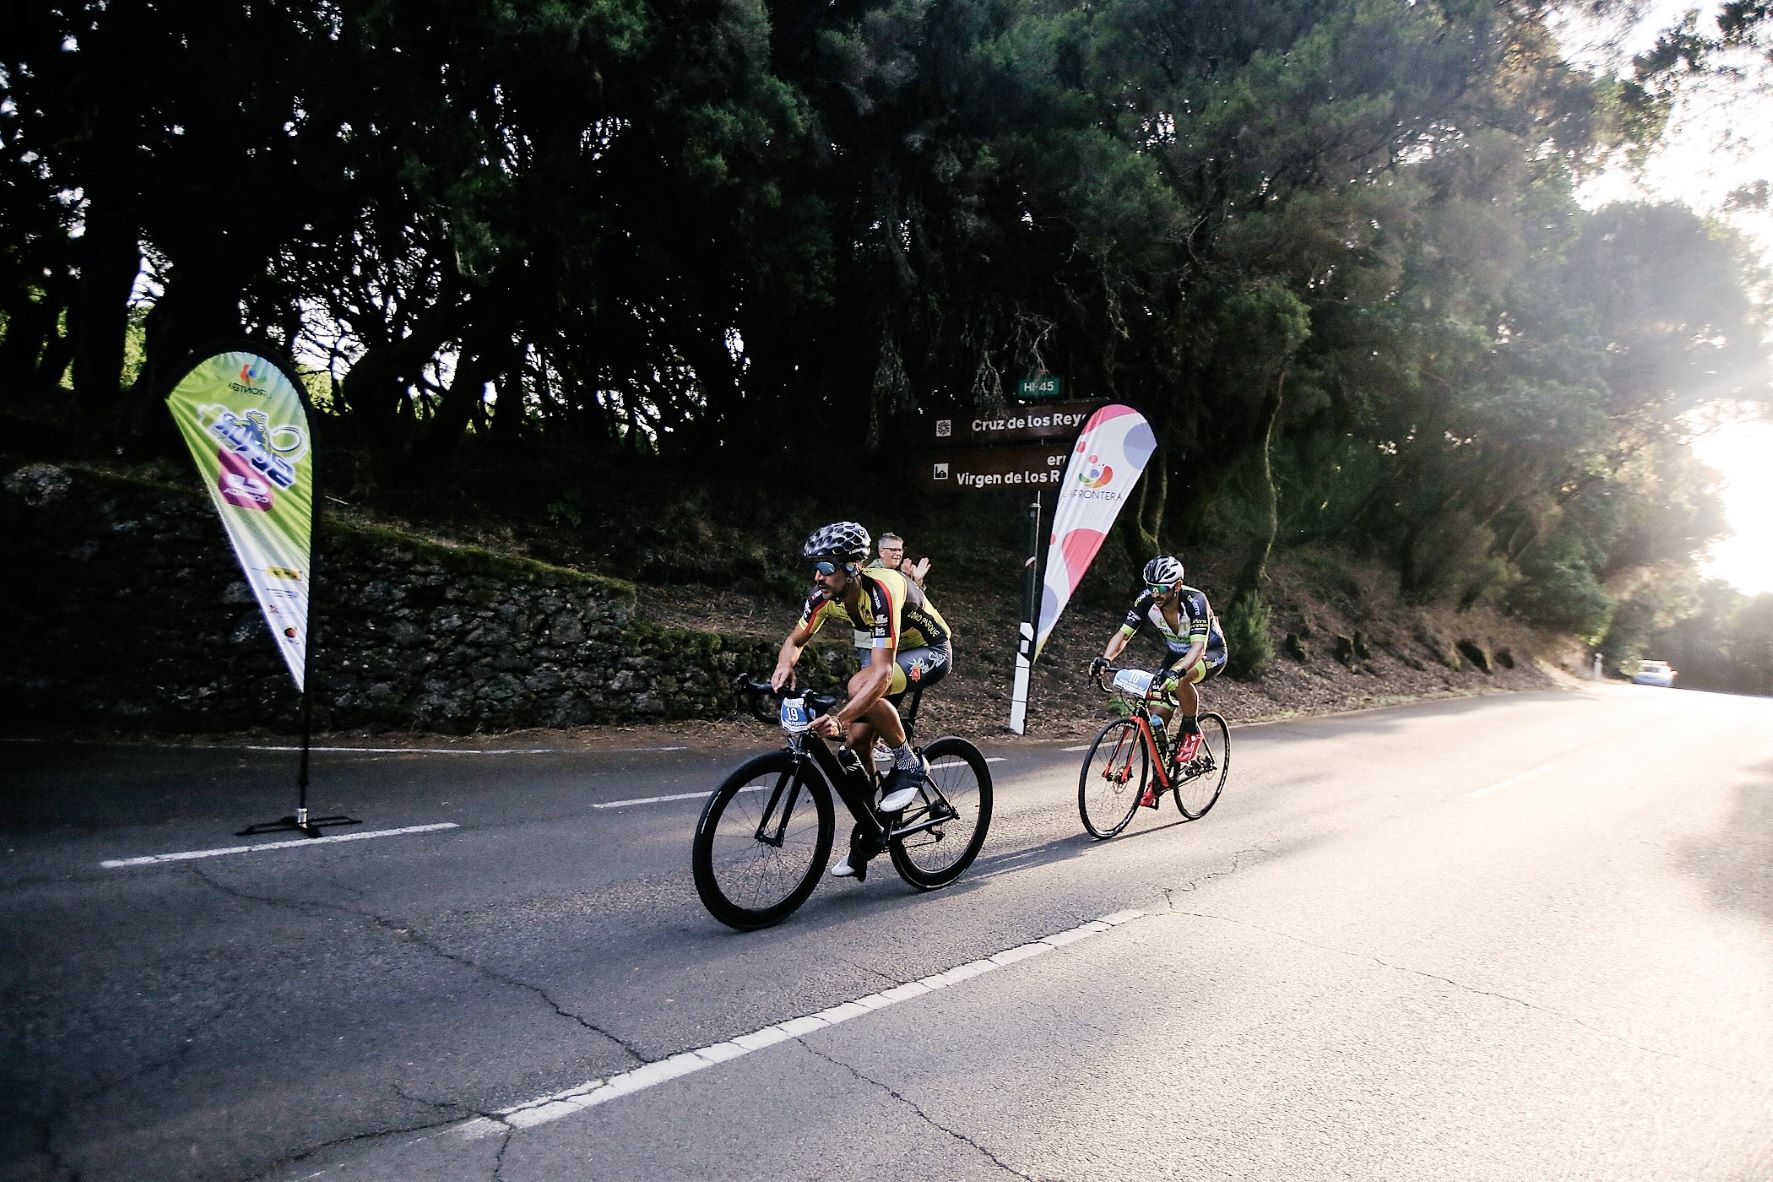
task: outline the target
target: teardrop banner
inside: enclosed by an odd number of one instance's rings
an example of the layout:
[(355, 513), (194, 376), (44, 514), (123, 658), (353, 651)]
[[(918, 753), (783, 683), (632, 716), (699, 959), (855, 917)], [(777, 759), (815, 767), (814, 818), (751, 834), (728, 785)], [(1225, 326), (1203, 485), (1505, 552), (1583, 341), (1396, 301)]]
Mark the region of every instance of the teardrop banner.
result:
[[(1008, 726), (1014, 734), (1025, 733), (1028, 694), (1034, 662), (1132, 490), (1156, 446), (1155, 436), (1145, 418), (1130, 407), (1112, 403), (1092, 412), (1072, 448), (1063, 477), (1055, 487), (1056, 498), (1046, 559), (1046, 573), (1037, 612), (1032, 599), (1034, 555), (1030, 557), (1029, 593), (1021, 623)], [(1037, 547), (1040, 493), (1033, 504), (1034, 538)]]
[(1089, 567), (1156, 448), (1155, 434), (1145, 418), (1128, 406), (1116, 404), (1101, 408), (1089, 419), (1075, 444), (1058, 494), (1050, 533), (1034, 652), (1038, 656), (1068, 602)]
[(297, 384), (280, 365), (252, 351), (226, 351), (207, 356), (188, 371), (167, 397), (169, 408), (189, 449), (252, 591), (298, 689), (305, 689), (311, 568), (313, 493), (311, 442), (306, 411)]
[(313, 589), (314, 481), (312, 439), (303, 391), (289, 369), (268, 356), (270, 350), (247, 341), (236, 348), (214, 347), (192, 366), (167, 396), (167, 405), (194, 460), (249, 585), (301, 697), (301, 737), (297, 808), (280, 820), (253, 824), (238, 832), (242, 836), (289, 830), (316, 838), (322, 826), (360, 824), (344, 814), (310, 818), (307, 805), (312, 706), (308, 675), (311, 594)]

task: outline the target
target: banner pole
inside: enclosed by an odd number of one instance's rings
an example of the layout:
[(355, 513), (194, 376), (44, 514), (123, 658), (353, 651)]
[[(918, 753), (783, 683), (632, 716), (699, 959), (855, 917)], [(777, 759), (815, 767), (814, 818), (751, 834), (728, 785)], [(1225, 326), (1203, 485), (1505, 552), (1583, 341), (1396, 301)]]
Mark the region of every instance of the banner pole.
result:
[(307, 661), (304, 657), (304, 688), (302, 692), (302, 725), (301, 746), (298, 769), (298, 803), (295, 816), (296, 827), (306, 832), (310, 831), (307, 806), (307, 792), (309, 781), (309, 763), (311, 736), (311, 691), (306, 687), (307, 675)]
[[(298, 762), (298, 802), (293, 814), (272, 821), (252, 824), (237, 832), (236, 836), (251, 836), (274, 832), (293, 831), (308, 837), (320, 837), (322, 826), (346, 826), (362, 824), (362, 820), (345, 814), (310, 817), (307, 800), (310, 777), (313, 689), (312, 680), (313, 656), (319, 645), (321, 614), (319, 603), (320, 550), (322, 534), (319, 465), (310, 454), (308, 468), (310, 497), (309, 544), (305, 571), (309, 590), (304, 640), (301, 653), (300, 708), (301, 741)], [(310, 411), (300, 385), (293, 374), (285, 375), (296, 390), (304, 412)], [(311, 416), (306, 422), (312, 432)]]
[(1023, 593), (1023, 607), (1020, 623), (1009, 725), (1011, 732), (1018, 735), (1025, 734), (1027, 706), (1034, 650), (1038, 588), (1041, 504), (1040, 493), (1037, 489), (1035, 500), (1029, 505), (1030, 533), (1029, 556), (1026, 563)]

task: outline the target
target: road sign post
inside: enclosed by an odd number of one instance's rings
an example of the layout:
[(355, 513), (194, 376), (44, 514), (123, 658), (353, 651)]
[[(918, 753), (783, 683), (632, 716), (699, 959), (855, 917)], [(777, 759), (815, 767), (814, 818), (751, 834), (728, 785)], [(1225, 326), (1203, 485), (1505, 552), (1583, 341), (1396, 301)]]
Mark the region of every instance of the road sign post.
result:
[[(1038, 405), (1011, 406), (964, 415), (930, 416), (926, 421), (924, 467), (932, 484), (971, 492), (1008, 489), (1034, 494), (1028, 508), (1031, 526), (1009, 723), (1012, 733), (1025, 734), (1027, 704), (1034, 657), (1039, 604), (1042, 495), (1048, 489), (1058, 492), (1078, 433), (1102, 401), (1043, 401)], [(1025, 399), (1057, 399), (1064, 388), (1061, 377), (1045, 374), (1018, 382), (1018, 395)]]
[(1023, 608), (1020, 623), (1009, 722), (1011, 732), (1020, 735), (1025, 733), (1028, 694), (1034, 657), (1039, 587), (1039, 573), (1041, 494), (1037, 489), (1034, 500), (1028, 505), (1030, 523), (1029, 556), (1025, 565)]

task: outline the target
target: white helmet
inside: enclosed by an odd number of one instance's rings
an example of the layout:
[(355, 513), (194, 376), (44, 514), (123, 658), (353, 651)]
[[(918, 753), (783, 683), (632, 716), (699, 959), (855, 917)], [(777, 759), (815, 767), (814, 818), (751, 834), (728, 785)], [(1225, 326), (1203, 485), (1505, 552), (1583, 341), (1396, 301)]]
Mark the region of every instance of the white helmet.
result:
[(1169, 555), (1159, 555), (1146, 564), (1143, 574), (1144, 580), (1150, 586), (1172, 586), (1184, 580), (1184, 568), (1179, 560)]

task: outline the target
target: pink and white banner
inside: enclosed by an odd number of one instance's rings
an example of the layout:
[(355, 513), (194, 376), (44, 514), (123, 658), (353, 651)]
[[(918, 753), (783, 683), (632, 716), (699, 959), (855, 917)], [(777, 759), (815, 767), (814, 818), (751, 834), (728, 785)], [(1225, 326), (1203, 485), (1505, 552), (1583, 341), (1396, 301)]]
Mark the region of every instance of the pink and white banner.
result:
[(1072, 452), (1059, 491), (1048, 548), (1034, 650), (1037, 657), (1103, 542), (1157, 446), (1155, 436), (1146, 418), (1128, 406), (1114, 404), (1097, 409), (1085, 425)]

